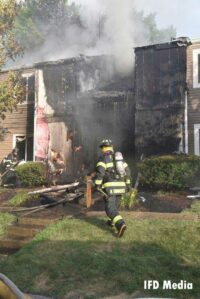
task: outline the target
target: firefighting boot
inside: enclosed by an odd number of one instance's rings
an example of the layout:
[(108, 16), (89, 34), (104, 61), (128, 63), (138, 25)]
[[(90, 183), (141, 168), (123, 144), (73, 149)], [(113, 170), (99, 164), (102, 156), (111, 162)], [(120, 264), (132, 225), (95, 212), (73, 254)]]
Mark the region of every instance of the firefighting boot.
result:
[(117, 230), (117, 235), (118, 237), (122, 237), (127, 227), (126, 226), (123, 219), (120, 215), (118, 215), (113, 219), (113, 223), (114, 223)]
[(118, 230), (118, 234), (117, 235), (119, 238), (123, 236), (124, 233), (127, 228), (125, 224), (126, 223), (123, 223)]

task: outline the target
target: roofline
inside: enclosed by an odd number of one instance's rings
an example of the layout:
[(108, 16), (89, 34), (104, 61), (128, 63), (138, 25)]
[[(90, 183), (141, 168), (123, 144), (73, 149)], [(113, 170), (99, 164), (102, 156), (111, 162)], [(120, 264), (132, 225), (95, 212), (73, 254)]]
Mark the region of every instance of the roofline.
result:
[[(178, 38), (173, 38), (171, 41), (163, 43), (158, 43), (147, 45), (142, 46), (138, 47), (134, 47), (134, 49), (135, 51), (144, 49), (148, 49), (152, 48), (160, 50), (163, 49), (179, 47), (186, 47), (194, 43), (195, 39), (193, 40), (192, 40), (188, 37), (176, 37)], [(199, 41), (200, 43), (200, 40), (198, 40)]]
[(10, 71), (20, 71), (29, 70), (33, 70), (34, 69), (34, 65), (29, 65), (31, 66), (26, 66), (16, 67), (4, 69), (0, 70), (1, 75), (2, 73), (6, 73)]
[(20, 67), (16, 67), (4, 69), (1, 70), (0, 73), (2, 73), (10, 71), (15, 71), (31, 69), (35, 69), (39, 68), (43, 66), (47, 66), (63, 64), (68, 64), (82, 61), (93, 58), (108, 57), (112, 57), (112, 55), (107, 55), (103, 54), (101, 55), (96, 55), (90, 56), (80, 55), (80, 56), (63, 59), (48, 61), (38, 62), (31, 65), (24, 65)]

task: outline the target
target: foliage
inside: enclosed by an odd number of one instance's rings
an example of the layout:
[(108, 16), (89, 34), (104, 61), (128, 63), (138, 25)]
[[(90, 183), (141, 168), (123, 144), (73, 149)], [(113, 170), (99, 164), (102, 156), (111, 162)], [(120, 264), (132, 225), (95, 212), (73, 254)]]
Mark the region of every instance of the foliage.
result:
[(21, 184), (23, 186), (27, 187), (36, 186), (40, 186), (46, 183), (46, 173), (45, 166), (43, 163), (39, 162), (27, 162), (27, 163), (20, 165), (16, 167), (16, 173), (17, 179)]
[(178, 190), (186, 190), (190, 187), (194, 185), (199, 183), (200, 175), (200, 157), (196, 156), (180, 155), (170, 155), (166, 156), (160, 156), (147, 158), (139, 164), (140, 178), (140, 186), (152, 190), (163, 190), (167, 191), (169, 190), (173, 191)]
[(119, 207), (123, 209), (130, 209), (134, 207), (134, 206), (137, 202), (137, 189), (132, 189), (132, 190), (124, 194), (121, 198), (119, 203)]
[[(6, 0), (4, 1), (0, 1), (0, 69), (5, 64), (8, 59), (12, 59), (14, 60), (16, 56), (22, 53), (22, 49), (16, 39), (14, 31), (15, 17), (16, 19), (18, 5), (17, 5), (15, 0)], [(18, 103), (22, 101), (24, 93), (24, 91), (19, 73), (10, 73), (7, 78), (4, 82), (0, 83), (0, 118), (5, 119), (5, 113), (8, 111), (12, 112)], [(2, 138), (4, 134), (4, 129), (2, 126), (0, 129), (0, 138)]]
[[(103, 37), (108, 35), (107, 34), (105, 25), (109, 16), (103, 15), (97, 19), (92, 29), (96, 32), (96, 36), (90, 33), (92, 28), (88, 28), (88, 23), (91, 27), (91, 22), (84, 17), (86, 16), (82, 13), (84, 7), (77, 5), (68, 3), (68, 1), (62, 0), (25, 0), (22, 1), (16, 21), (16, 34), (25, 51), (33, 50), (43, 52), (44, 48), (41, 48), (45, 45), (52, 45), (52, 40), (54, 41), (54, 45), (58, 44), (61, 49), (63, 45), (69, 45), (74, 42), (73, 29), (73, 25), (82, 29), (83, 34), (87, 32), (90, 36), (88, 43), (89, 46), (94, 45), (95, 41), (99, 41), (99, 34)], [(150, 14), (145, 17), (144, 13), (133, 10), (131, 13), (132, 19), (144, 29), (143, 33), (147, 42), (153, 43), (167, 41), (176, 36), (176, 31), (173, 26), (160, 30), (158, 28), (156, 22), (156, 14)], [(69, 28), (72, 28), (72, 31), (70, 35), (67, 33)], [(133, 41), (137, 42), (137, 38), (134, 34)], [(139, 37), (138, 43), (141, 39)]]
[[(105, 224), (105, 218), (89, 218), (65, 219), (48, 227), (16, 254), (9, 256), (0, 263), (0, 270), (16, 283), (23, 292), (58, 298), (101, 298), (118, 295), (124, 293), (132, 293), (139, 291), (141, 297), (161, 297), (186, 299), (199, 298), (200, 284), (199, 268), (200, 264), (199, 253), (199, 230), (200, 226), (198, 222), (151, 220), (138, 220), (131, 217), (126, 217), (127, 230), (123, 238), (119, 239), (112, 236), (112, 229)], [(193, 290), (163, 290), (160, 286), (159, 290), (144, 291), (144, 279), (156, 279), (162, 284), (163, 280), (169, 279), (173, 282), (185, 280), (194, 284)]]
[(22, 50), (17, 41), (13, 30), (16, 16), (17, 14), (17, 5), (15, 0), (2, 0), (4, 1), (0, 1), (0, 67), (5, 63), (8, 58), (14, 59)]
[(1, 237), (6, 233), (7, 227), (9, 223), (15, 220), (15, 217), (13, 215), (6, 213), (0, 213), (0, 237)]
[(52, 36), (56, 41), (56, 39), (62, 42), (65, 35), (65, 29), (70, 25), (75, 23), (80, 25), (80, 20), (77, 7), (74, 4), (68, 5), (67, 1), (63, 0), (26, 0), (21, 3), (21, 5), (18, 16), (16, 20), (16, 34), (25, 49), (30, 49), (40, 47), (46, 40)]
[(159, 43), (169, 41), (173, 38), (176, 37), (176, 30), (172, 25), (167, 28), (162, 29), (158, 29), (157, 27), (156, 20), (156, 13), (152, 13), (146, 16), (143, 16), (143, 21), (150, 43)]
[(25, 90), (20, 72), (10, 72), (5, 80), (0, 85), (0, 118), (4, 119), (5, 117), (5, 113), (9, 111), (10, 112), (17, 108), (17, 104), (22, 102), (24, 100)]

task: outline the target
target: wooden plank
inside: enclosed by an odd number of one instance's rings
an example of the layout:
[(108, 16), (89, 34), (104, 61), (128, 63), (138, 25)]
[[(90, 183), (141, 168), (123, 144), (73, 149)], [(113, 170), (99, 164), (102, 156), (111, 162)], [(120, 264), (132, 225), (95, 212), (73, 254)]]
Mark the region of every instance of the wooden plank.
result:
[(86, 201), (86, 207), (89, 208), (91, 207), (92, 200), (91, 197), (91, 176), (87, 176), (86, 179), (86, 195), (85, 193)]
[(47, 188), (45, 188), (29, 192), (28, 191), (28, 195), (32, 195), (46, 193), (51, 192), (58, 191), (71, 188), (76, 187), (79, 185), (79, 182), (74, 182), (74, 183), (63, 185), (59, 185)]

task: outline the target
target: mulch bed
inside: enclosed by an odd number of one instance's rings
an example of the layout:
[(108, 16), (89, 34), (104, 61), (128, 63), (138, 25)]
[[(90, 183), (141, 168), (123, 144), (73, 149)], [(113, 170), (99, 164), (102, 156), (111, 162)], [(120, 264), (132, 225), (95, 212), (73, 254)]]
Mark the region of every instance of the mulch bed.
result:
[[(192, 202), (192, 200), (191, 199), (187, 199), (187, 195), (173, 194), (165, 194), (161, 195), (149, 193), (145, 192), (147, 193), (140, 193), (140, 195), (144, 197), (146, 200), (145, 202), (140, 201), (130, 210), (133, 211), (153, 212), (174, 213), (178, 213), (185, 209), (190, 207)], [(104, 209), (104, 203), (103, 199), (95, 202), (95, 203), (90, 209), (90, 210), (95, 211), (103, 211)]]
[[(145, 202), (140, 201), (130, 210), (133, 211), (153, 212), (168, 213), (178, 213), (187, 208), (191, 207), (192, 200), (188, 199), (185, 193), (185, 195), (173, 193), (169, 194), (156, 194), (145, 192), (139, 194), (145, 198)], [(81, 213), (85, 208), (85, 201), (84, 197), (78, 201), (62, 204), (57, 205), (59, 206), (52, 207), (33, 213), (33, 217), (37, 216), (54, 218), (55, 217), (61, 217), (67, 215), (75, 215)], [(48, 193), (47, 196), (39, 196), (38, 199), (31, 198), (21, 205), (21, 207), (34, 207), (54, 202), (66, 195), (67, 194), (61, 194), (54, 192), (56, 193)], [(94, 203), (89, 210), (92, 211), (104, 211), (104, 200), (98, 195), (94, 201)], [(11, 198), (16, 194), (16, 189), (10, 190), (11, 189), (3, 191), (0, 195), (0, 204), (1, 204)], [(93, 196), (95, 199), (95, 194)]]
[(190, 207), (192, 202), (191, 200), (187, 198), (187, 195), (173, 194), (165, 194), (161, 195), (155, 194), (143, 193), (142, 195), (145, 197), (146, 201), (142, 204), (146, 211), (155, 212), (175, 213), (178, 213), (185, 209)]

